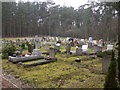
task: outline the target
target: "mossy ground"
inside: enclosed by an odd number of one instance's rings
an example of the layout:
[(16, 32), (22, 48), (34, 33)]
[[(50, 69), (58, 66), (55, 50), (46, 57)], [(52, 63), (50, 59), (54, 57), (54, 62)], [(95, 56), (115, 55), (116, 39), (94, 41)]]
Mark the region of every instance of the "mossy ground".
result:
[[(23, 67), (23, 66), (18, 64), (14, 64), (6, 59), (2, 59), (2, 62), (3, 70), (13, 75), (17, 78), (23, 81), (28, 84), (32, 87), (43, 88), (102, 88), (104, 87), (105, 77), (107, 75), (101, 74), (102, 68), (102, 58), (91, 59), (87, 56), (76, 56), (69, 54), (67, 54), (63, 53), (65, 50), (65, 46), (63, 42), (59, 50), (62, 52), (62, 53), (57, 53), (55, 57), (57, 58), (57, 60), (56, 62), (52, 62), (48, 64), (41, 65), (29, 67)], [(46, 51), (45, 46), (44, 46), (40, 48), (40, 51), (44, 52)], [(75, 61), (76, 58), (80, 58), (81, 60), (82, 61), (78, 63), (76, 62)], [(75, 47), (73, 47), (72, 46), (71, 51), (74, 51), (75, 49)], [(27, 50), (24, 50), (23, 53), (27, 53)], [(91, 49), (90, 49), (91, 51), (93, 50)], [(47, 57), (47, 55), (44, 56)], [(41, 43), (43, 43), (42, 41)]]
[[(35, 66), (33, 67), (27, 67), (27, 68), (17, 64), (14, 64), (6, 59), (4, 59), (2, 60), (3, 70), (14, 75), (15, 77), (21, 79), (19, 80), (23, 80), (26, 84), (27, 82), (31, 87), (44, 88), (103, 88), (105, 79), (105, 75), (103, 74), (101, 74), (102, 64), (102, 60), (101, 58), (91, 59), (87, 56), (76, 56), (69, 54), (61, 53), (57, 53), (56, 56), (58, 60), (55, 62), (50, 63), (48, 64)], [(80, 58), (81, 60), (82, 61), (78, 63), (76, 62), (75, 61), (76, 58)], [(61, 51), (65, 51), (65, 47), (63, 45), (61, 48)], [(44, 51), (46, 51), (44, 46), (39, 50)], [(73, 49), (74, 51), (74, 47), (72, 47)], [(24, 51), (25, 53), (28, 51)]]

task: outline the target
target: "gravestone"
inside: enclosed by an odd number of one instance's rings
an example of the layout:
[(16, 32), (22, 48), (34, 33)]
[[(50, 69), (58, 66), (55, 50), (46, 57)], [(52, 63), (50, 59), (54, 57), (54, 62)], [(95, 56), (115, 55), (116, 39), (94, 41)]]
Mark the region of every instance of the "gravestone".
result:
[(22, 49), (21, 45), (20, 44), (19, 47), (17, 51), (16, 50), (16, 54), (19, 58), (21, 55), (23, 50)]
[(55, 49), (59, 50), (60, 48), (60, 43), (58, 43), (55, 45)]
[(88, 45), (82, 45), (82, 50), (83, 52), (87, 52), (88, 50)]
[(111, 56), (110, 55), (106, 55), (108, 56), (103, 57), (102, 66), (102, 73), (107, 73), (108, 71), (108, 70), (110, 63)]
[(20, 39), (17, 39), (16, 41), (16, 45), (20, 45)]
[(70, 53), (71, 46), (69, 45), (71, 44), (67, 44), (66, 47), (66, 53)]
[(49, 48), (49, 57), (51, 58), (55, 58), (55, 49), (53, 48)]
[(88, 39), (91, 43), (92, 41), (92, 37), (89, 37)]
[(82, 49), (82, 45), (84, 45), (84, 42), (83, 41), (79, 41), (79, 45)]
[(33, 49), (32, 55), (42, 56), (42, 54), (39, 49)]
[(97, 40), (93, 40), (93, 45), (97, 45)]
[(102, 47), (100, 46), (95, 45), (94, 47), (94, 51), (97, 52), (102, 52)]
[(37, 34), (35, 37), (35, 49), (33, 49), (32, 55), (42, 56), (42, 54), (38, 48), (39, 48), (40, 45)]
[(76, 48), (76, 55), (82, 55), (82, 49), (80, 49)]
[(92, 43), (90, 41), (88, 44), (88, 48), (92, 48)]
[(45, 49), (48, 50), (49, 50), (49, 44), (47, 43), (45, 43)]
[(6, 45), (4, 41), (3, 40), (2, 43), (2, 50)]
[(31, 53), (33, 52), (33, 48), (31, 44), (28, 43), (30, 42), (26, 42), (26, 44), (28, 47), (28, 52)]
[(98, 46), (103, 47), (103, 39), (100, 39), (98, 43)]
[(40, 47), (40, 43), (37, 35), (35, 35), (35, 49), (41, 48)]
[(107, 45), (107, 51), (112, 50), (113, 50), (113, 45)]

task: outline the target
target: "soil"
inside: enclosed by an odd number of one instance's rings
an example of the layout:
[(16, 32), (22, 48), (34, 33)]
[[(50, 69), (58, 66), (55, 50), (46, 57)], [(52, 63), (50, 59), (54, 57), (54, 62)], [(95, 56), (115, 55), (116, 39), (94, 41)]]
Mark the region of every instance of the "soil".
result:
[(30, 88), (29, 85), (26, 84), (22, 81), (18, 79), (17, 79), (12, 75), (8, 74), (3, 71), (2, 74), (3, 75), (0, 75), (1, 80), (2, 79), (1, 83), (2, 81), (2, 89), (7, 88), (14, 88), (18, 89), (25, 88)]

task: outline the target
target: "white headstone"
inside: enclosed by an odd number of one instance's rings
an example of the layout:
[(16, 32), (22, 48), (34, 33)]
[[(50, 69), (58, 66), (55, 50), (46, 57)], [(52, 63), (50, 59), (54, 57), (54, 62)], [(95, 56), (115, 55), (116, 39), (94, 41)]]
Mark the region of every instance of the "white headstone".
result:
[(60, 46), (60, 43), (57, 43), (56, 46)]
[(103, 47), (103, 40), (101, 38), (98, 43), (98, 46)]
[(109, 50), (113, 50), (113, 45), (107, 45), (107, 52)]
[(82, 49), (84, 53), (85, 52), (88, 50), (88, 45), (82, 45)]
[(33, 49), (32, 55), (42, 56), (42, 54), (39, 49)]
[(92, 37), (89, 37), (88, 41), (89, 40), (91, 43), (92, 41)]

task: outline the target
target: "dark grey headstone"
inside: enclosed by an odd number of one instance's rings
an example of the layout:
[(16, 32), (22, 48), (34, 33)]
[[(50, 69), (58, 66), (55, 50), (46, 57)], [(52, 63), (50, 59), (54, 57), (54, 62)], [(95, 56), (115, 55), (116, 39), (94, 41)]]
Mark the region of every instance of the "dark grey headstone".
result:
[(102, 52), (102, 47), (96, 45), (95, 47), (94, 45), (94, 51), (97, 52)]
[(92, 48), (92, 43), (90, 41), (88, 44), (88, 48)]
[(66, 53), (70, 53), (71, 46), (68, 44), (66, 46)]
[(77, 47), (76, 51), (76, 55), (82, 55), (82, 49), (78, 49)]

